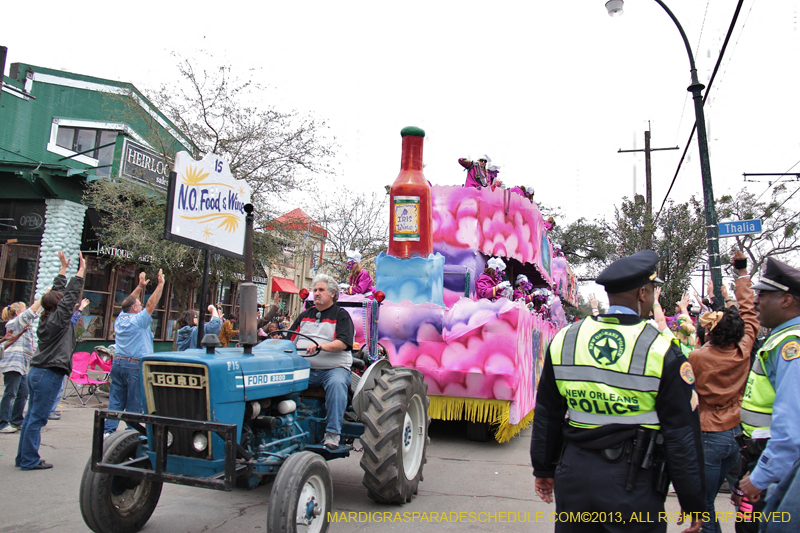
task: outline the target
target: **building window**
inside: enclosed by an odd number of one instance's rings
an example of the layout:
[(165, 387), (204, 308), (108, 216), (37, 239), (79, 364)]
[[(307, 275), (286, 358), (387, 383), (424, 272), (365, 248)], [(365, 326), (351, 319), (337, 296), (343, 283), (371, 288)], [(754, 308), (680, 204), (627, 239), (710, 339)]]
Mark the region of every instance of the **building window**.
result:
[(35, 282), (38, 268), (39, 246), (17, 245), (3, 245), (2, 252), (2, 278), (0, 278), (0, 306), (5, 306), (20, 301), (30, 305), (33, 301), (35, 289)]
[(84, 281), (83, 298), (89, 299), (90, 303), (84, 310), (81, 317), (81, 321), (76, 329), (76, 334), (80, 340), (96, 339), (101, 340), (105, 338), (108, 303), (111, 295), (109, 290), (112, 273), (112, 264), (102, 258), (88, 256), (86, 260), (86, 271)]
[(98, 161), (96, 175), (109, 176), (113, 161), (117, 131), (88, 128), (82, 128), (59, 126), (56, 135), (56, 145), (76, 153), (81, 153)]
[(221, 308), (222, 316), (229, 317), (233, 316), (234, 306), (236, 303), (238, 283), (230, 281), (227, 281), (219, 283), (219, 299), (217, 303)]

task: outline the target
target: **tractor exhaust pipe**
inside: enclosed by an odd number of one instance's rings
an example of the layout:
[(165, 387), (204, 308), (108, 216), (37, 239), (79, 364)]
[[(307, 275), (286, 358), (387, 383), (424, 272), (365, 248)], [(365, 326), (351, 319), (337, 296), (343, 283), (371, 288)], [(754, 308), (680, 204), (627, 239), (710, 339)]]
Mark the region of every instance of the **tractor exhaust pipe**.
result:
[(245, 269), (245, 281), (239, 287), (240, 301), (239, 317), (240, 323), (239, 339), (244, 348), (244, 354), (252, 354), (252, 347), (258, 343), (257, 332), (257, 314), (258, 292), (256, 285), (252, 282), (253, 268), (253, 241), (254, 237), (253, 230), (254, 219), (253, 212), (253, 204), (248, 204), (244, 207), (246, 215), (244, 255)]

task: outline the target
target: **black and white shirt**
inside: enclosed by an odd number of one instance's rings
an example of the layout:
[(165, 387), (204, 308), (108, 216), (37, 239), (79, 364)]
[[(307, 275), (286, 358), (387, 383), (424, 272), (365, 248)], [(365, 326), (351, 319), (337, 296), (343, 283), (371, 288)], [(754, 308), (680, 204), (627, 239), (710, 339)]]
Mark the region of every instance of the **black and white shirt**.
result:
[[(334, 352), (320, 351), (317, 355), (307, 358), (311, 365), (311, 369), (330, 369), (341, 367), (349, 369), (352, 364), (352, 358), (351, 351), (354, 339), (354, 326), (350, 315), (335, 303), (325, 311), (318, 311), (316, 307), (312, 307), (302, 313), (291, 326), (291, 330), (300, 332), (311, 337), (321, 344), (339, 340), (347, 346), (344, 351)], [(296, 342), (298, 352), (303, 352), (312, 342), (304, 337), (296, 335), (291, 339)]]

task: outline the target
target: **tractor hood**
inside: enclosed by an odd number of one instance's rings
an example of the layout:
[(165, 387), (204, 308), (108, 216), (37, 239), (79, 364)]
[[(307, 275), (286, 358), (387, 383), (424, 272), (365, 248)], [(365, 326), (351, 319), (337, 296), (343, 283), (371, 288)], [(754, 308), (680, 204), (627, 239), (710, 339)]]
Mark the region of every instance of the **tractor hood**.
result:
[(202, 365), (208, 368), (208, 385), (221, 396), (214, 398), (214, 403), (222, 403), (278, 397), (307, 389), (310, 372), (310, 363), (298, 355), (294, 344), (287, 340), (269, 339), (254, 346), (251, 355), (244, 354), (242, 348), (217, 348), (213, 354), (206, 353), (205, 349), (191, 349), (179, 352), (160, 352), (142, 357), (143, 375), (147, 383), (156, 386), (180, 386), (190, 377), (182, 373), (180, 367), (190, 365)]

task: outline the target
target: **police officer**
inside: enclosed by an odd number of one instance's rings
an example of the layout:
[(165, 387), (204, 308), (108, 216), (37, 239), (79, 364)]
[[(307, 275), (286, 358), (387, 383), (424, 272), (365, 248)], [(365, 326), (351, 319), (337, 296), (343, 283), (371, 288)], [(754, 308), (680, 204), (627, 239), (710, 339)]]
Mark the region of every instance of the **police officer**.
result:
[(691, 514), (691, 526), (687, 531), (700, 531), (705, 503), (702, 445), (693, 370), (674, 339), (663, 334), (646, 318), (654, 305), (654, 288), (662, 281), (656, 277), (657, 254), (649, 249), (613, 262), (596, 280), (608, 293), (610, 306), (606, 314), (586, 318), (561, 330), (550, 344), (538, 388), (531, 447), (536, 493), (546, 502), (551, 503), (555, 492), (556, 512), (596, 513), (605, 523), (558, 522), (554, 531), (607, 531), (612, 532), (667, 531), (667, 521), (659, 521), (671, 478), (683, 511)]
[(791, 514), (791, 522), (762, 524), (762, 531), (797, 531), (796, 521), (800, 516), (800, 418), (800, 319), (800, 271), (769, 257), (760, 282), (752, 287), (757, 293), (755, 302), (761, 326), (774, 329), (759, 352), (747, 383), (741, 414), (744, 431), (756, 445), (760, 439), (769, 439), (754, 468), (740, 481), (740, 488), (752, 502), (759, 501), (763, 491), (773, 484), (778, 483), (769, 491), (765, 513), (786, 512)]

